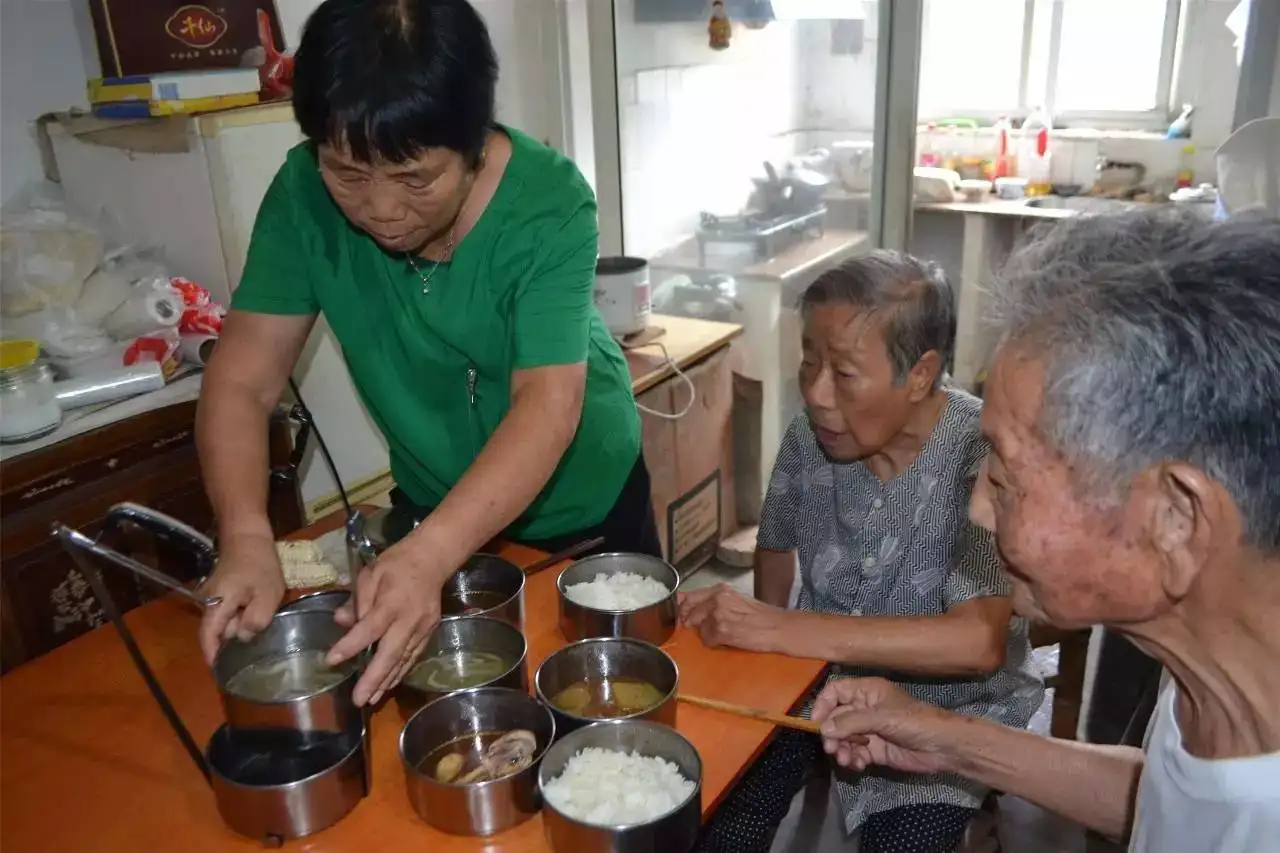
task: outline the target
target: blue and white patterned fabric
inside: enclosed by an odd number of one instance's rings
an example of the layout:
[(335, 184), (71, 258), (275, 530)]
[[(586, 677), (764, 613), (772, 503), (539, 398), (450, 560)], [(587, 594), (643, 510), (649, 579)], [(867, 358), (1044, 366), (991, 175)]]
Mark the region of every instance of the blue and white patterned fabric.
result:
[[(968, 521), (968, 507), (979, 467), (989, 448), (978, 427), (982, 402), (961, 390), (947, 388), (948, 403), (916, 460), (894, 480), (882, 482), (862, 463), (832, 463), (822, 451), (806, 415), (799, 415), (789, 426), (776, 461), (762, 511), (757, 543), (762, 549), (798, 552), (801, 581), (797, 609), (846, 616), (938, 616), (970, 598), (1009, 595), (1009, 584), (1000, 567), (992, 535)], [(1005, 667), (992, 676), (979, 678), (924, 678), (832, 665), (829, 678), (880, 675), (894, 681), (918, 699), (966, 715), (990, 719), (1014, 727), (1025, 727), (1043, 699), (1043, 685), (1031, 661), (1027, 622), (1015, 617), (1011, 623)], [(953, 775), (915, 776), (883, 770), (836, 780), (850, 833), (871, 815), (902, 806), (937, 803), (977, 808), (986, 792), (980, 785)]]

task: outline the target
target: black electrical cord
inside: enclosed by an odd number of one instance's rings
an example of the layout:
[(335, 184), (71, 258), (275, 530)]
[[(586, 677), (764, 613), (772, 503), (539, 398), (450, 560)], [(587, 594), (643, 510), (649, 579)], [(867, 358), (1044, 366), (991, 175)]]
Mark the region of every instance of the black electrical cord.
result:
[(328, 469), (335, 483), (343, 505), (346, 517), (350, 519), (353, 514), (353, 509), (332, 456), (311, 412), (305, 403), (295, 380), (291, 376), (288, 381), (290, 389), (295, 399), (295, 417), (308, 425), (315, 436), (319, 450)]

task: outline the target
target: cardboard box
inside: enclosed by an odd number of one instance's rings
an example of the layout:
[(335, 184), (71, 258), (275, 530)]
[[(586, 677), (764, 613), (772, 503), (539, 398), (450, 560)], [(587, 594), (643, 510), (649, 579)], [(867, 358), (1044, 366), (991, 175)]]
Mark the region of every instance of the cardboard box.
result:
[[(733, 386), (729, 347), (725, 347), (684, 371), (694, 385), (695, 400), (691, 409), (680, 419), (668, 420), (641, 411), (644, 453), (651, 478), (653, 504), (665, 556), (684, 574), (706, 562), (713, 555), (720, 540), (737, 529), (734, 489), (732, 434)], [(678, 377), (672, 377), (638, 396), (638, 402), (649, 409), (668, 414), (678, 413), (688, 402), (688, 386)]]
[(259, 16), (264, 15), (276, 46), (283, 45), (282, 32), (274, 0), (207, 0), (203, 2), (183, 2), (179, 0), (88, 0), (102, 77), (125, 77), (166, 72), (263, 65), (266, 56), (260, 35)]

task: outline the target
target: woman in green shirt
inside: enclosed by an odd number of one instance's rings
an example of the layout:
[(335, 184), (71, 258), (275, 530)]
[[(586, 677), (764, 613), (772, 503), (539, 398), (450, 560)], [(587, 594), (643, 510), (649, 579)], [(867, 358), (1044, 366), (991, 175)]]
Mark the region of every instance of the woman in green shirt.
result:
[(493, 121), (497, 62), (484, 22), (467, 0), (327, 0), (310, 16), (296, 58), (293, 106), (307, 142), (290, 151), (259, 209), (246, 265), (216, 354), (206, 373), (197, 429), (204, 479), (219, 522), (221, 560), (206, 589), (224, 601), (206, 612), (200, 635), (208, 659), (229, 636), (248, 637), (267, 625), (285, 590), (266, 513), (267, 423), (318, 315), (323, 314), (341, 346), (354, 386), (389, 445), (397, 496), (427, 516), (416, 530), (387, 551), (359, 583), (359, 614), (338, 614), (351, 629), (329, 654), (335, 663), (376, 642), (379, 648), (357, 687), (357, 702), (376, 701), (404, 675), (439, 619), (440, 587), (465, 559), (498, 534), (543, 548), (602, 534), (608, 549), (659, 553), (628, 366), (592, 304), (598, 237), (594, 194), (572, 163), (528, 136)]

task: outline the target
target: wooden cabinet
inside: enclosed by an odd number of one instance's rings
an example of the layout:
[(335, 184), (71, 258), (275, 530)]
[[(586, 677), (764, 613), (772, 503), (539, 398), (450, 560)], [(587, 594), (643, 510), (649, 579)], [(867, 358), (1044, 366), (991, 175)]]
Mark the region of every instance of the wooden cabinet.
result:
[[(152, 507), (212, 535), (214, 518), (204, 494), (194, 442), (195, 402), (187, 402), (139, 415), (0, 463), (0, 672), (42, 654), (105, 622), (105, 616), (70, 556), (50, 536), (51, 526), (58, 521), (96, 537), (111, 506), (126, 500)], [(272, 467), (270, 509), (277, 535), (284, 535), (303, 526), (289, 422), (283, 415), (273, 421), (271, 443)], [(107, 543), (185, 582), (195, 581), (200, 573), (193, 555), (163, 544), (148, 535), (123, 533)], [(104, 567), (103, 576), (119, 607), (128, 610), (159, 592), (115, 567)]]

